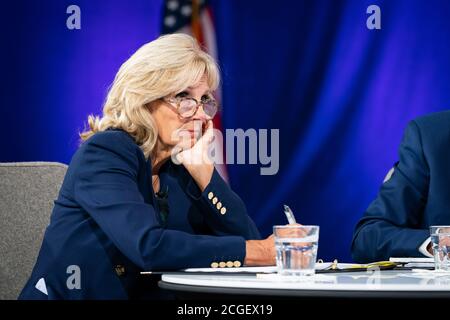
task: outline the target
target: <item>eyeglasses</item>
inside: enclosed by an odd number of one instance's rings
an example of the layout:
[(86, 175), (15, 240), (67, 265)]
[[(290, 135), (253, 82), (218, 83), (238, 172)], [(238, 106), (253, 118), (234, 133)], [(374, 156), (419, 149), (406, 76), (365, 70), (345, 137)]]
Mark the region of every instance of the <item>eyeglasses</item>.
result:
[(173, 104), (175, 105), (178, 113), (182, 118), (189, 118), (193, 116), (197, 111), (200, 105), (204, 106), (203, 107), (203, 111), (210, 120), (214, 117), (218, 110), (218, 105), (216, 100), (209, 98), (199, 101), (194, 98), (186, 97), (172, 97), (168, 98), (162, 98), (162, 100), (172, 105)]

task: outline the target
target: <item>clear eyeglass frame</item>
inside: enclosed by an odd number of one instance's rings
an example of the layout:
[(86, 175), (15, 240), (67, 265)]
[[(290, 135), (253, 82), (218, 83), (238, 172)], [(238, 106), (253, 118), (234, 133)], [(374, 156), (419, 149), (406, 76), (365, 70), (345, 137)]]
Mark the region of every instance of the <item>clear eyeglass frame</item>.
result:
[(175, 108), (180, 117), (185, 118), (190, 118), (194, 116), (197, 112), (201, 104), (204, 112), (209, 119), (213, 119), (216, 114), (218, 110), (218, 105), (216, 99), (210, 99), (203, 101), (199, 101), (194, 98), (188, 97), (176, 98), (178, 97), (167, 97), (161, 99)]

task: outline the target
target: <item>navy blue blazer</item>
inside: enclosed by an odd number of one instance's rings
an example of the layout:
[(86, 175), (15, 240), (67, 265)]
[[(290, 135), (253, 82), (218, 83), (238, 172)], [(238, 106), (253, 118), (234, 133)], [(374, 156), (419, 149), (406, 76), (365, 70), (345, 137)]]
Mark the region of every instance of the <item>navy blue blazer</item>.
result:
[(202, 193), (184, 166), (167, 161), (160, 170), (160, 182), (161, 190), (167, 191), (167, 206), (161, 205), (152, 189), (151, 165), (133, 139), (125, 131), (113, 129), (98, 133), (83, 143), (73, 157), (56, 201), (49, 226), (46, 230), (40, 252), (31, 276), (20, 296), (21, 299), (123, 299), (149, 297), (159, 297), (161, 293), (157, 287), (155, 277), (138, 275), (144, 270), (174, 270), (187, 267), (236, 266), (242, 265), (245, 257), (245, 239), (261, 239), (254, 223), (248, 215), (244, 204), (215, 171), (209, 184)]
[(393, 174), (390, 179), (383, 184), (376, 199), (370, 205), (362, 218), (357, 225), (353, 236), (352, 249), (353, 259), (358, 262), (368, 262), (387, 259), (394, 256), (420, 257), (419, 247), (429, 236), (429, 225), (450, 225), (450, 110), (421, 117), (409, 123), (399, 149), (399, 161), (395, 164)]

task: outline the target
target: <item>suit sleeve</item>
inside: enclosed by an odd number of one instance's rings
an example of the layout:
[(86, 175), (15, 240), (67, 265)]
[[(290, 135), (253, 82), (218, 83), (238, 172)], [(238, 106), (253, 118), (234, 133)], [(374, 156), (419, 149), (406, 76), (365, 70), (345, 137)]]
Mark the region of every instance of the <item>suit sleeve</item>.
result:
[(352, 243), (352, 255), (354, 260), (358, 262), (369, 262), (388, 259), (394, 256), (401, 256), (416, 257), (423, 256), (419, 250), (420, 245), (429, 237), (429, 231), (420, 227), (428, 193), (429, 179), (429, 168), (423, 152), (420, 130), (417, 124), (412, 120), (405, 131), (399, 151), (399, 160), (394, 167), (394, 172), (390, 179), (382, 185), (377, 197), (370, 205), (356, 227)]
[[(78, 159), (78, 172), (74, 183), (75, 199), (94, 220), (120, 251), (138, 266), (145, 270), (177, 269), (191, 267), (209, 267), (213, 261), (224, 260), (239, 261), (242, 265), (245, 257), (245, 239), (241, 236), (228, 236), (220, 237), (204, 235), (195, 235), (175, 230), (167, 230), (162, 228), (158, 220), (153, 206), (145, 202), (139, 190), (137, 182), (137, 176), (139, 168), (139, 148), (129, 141), (125, 141), (128, 137), (115, 133), (96, 136), (85, 142), (84, 151)], [(115, 139), (110, 139), (113, 134)]]
[(254, 222), (249, 216), (245, 205), (238, 195), (232, 191), (228, 184), (224, 181), (217, 171), (214, 169), (211, 181), (202, 193), (192, 178), (189, 183), (187, 193), (198, 203), (205, 215), (205, 221), (211, 229), (213, 233), (220, 236), (229, 235), (238, 235), (247, 239), (261, 239), (260, 234)]

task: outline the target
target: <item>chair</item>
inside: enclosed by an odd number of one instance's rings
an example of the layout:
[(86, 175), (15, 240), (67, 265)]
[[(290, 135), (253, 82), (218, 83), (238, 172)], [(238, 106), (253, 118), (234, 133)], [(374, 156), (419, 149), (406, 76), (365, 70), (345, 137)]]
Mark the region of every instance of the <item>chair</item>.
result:
[(16, 299), (30, 275), (40, 248), (45, 230), (49, 222), (51, 212), (67, 169), (67, 165), (53, 162), (22, 162), (20, 163), (0, 163), (0, 233), (2, 240), (0, 244), (0, 299)]

